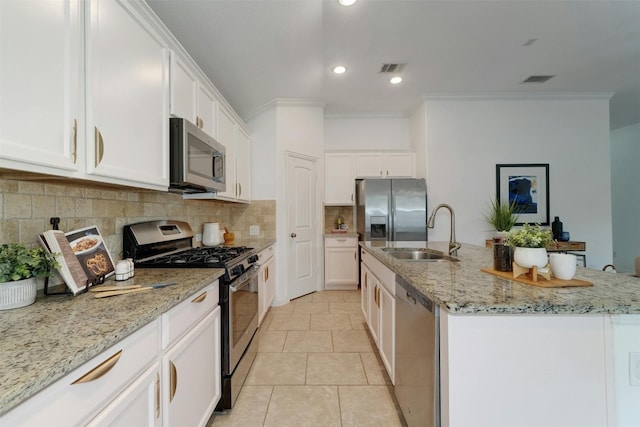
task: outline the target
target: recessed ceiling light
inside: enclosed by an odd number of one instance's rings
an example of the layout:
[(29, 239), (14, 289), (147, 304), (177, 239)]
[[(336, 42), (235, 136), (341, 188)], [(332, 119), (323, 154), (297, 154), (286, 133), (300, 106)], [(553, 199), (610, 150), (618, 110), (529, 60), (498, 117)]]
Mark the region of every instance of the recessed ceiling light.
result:
[(402, 82), (403, 81), (402, 77), (398, 76), (395, 76), (390, 79), (390, 83), (396, 85)]
[(346, 67), (339, 65), (340, 66), (336, 66), (332, 69), (333, 73), (338, 74), (342, 74), (346, 72)]
[(343, 5), (344, 6), (350, 6), (354, 4), (358, 0), (338, 0), (339, 4)]

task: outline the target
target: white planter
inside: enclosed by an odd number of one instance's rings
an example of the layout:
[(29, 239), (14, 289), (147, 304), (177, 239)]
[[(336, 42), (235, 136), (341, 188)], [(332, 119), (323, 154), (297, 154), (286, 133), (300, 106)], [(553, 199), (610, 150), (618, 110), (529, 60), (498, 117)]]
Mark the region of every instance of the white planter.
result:
[(514, 251), (513, 259), (516, 264), (521, 267), (526, 268), (530, 268), (534, 266), (541, 268), (545, 267), (548, 263), (548, 259), (547, 255), (546, 248), (530, 248), (516, 247)]
[(550, 258), (550, 265), (552, 273), (556, 278), (563, 280), (571, 280), (575, 276), (576, 270), (576, 256), (572, 254), (551, 254), (549, 258)]
[(37, 278), (31, 278), (18, 281), (10, 282), (0, 283), (0, 310), (3, 310), (27, 306), (35, 302), (37, 290)]

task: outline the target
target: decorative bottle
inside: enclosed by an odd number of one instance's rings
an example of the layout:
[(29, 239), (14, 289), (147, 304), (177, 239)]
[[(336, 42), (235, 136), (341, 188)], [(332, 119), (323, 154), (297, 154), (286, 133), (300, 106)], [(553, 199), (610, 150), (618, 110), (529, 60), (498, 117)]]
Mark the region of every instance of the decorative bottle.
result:
[(563, 224), (560, 220), (558, 216), (557, 215), (551, 225), (553, 238), (555, 240), (559, 240), (562, 232), (563, 232)]

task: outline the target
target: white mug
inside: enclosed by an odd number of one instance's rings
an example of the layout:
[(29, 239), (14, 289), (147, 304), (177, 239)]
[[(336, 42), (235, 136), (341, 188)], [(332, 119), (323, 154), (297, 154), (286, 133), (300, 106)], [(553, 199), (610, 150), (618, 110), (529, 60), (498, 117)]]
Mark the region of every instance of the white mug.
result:
[(571, 254), (550, 254), (549, 257), (551, 270), (554, 277), (563, 280), (571, 280), (575, 276), (576, 270), (576, 256)]
[(214, 246), (220, 244), (221, 240), (220, 241), (220, 236), (219, 223), (205, 223), (203, 227), (202, 244), (206, 246)]

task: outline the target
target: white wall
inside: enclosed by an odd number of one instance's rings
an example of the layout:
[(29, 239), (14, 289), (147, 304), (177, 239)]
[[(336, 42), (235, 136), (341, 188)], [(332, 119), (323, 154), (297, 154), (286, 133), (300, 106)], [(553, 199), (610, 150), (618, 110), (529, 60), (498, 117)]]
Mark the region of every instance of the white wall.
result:
[(251, 139), (252, 159), (251, 163), (252, 179), (252, 200), (276, 200), (276, 175), (274, 168), (277, 153), (276, 146), (276, 119), (275, 108), (270, 108), (257, 115), (252, 116), (246, 123), (251, 131)]
[[(289, 295), (287, 287), (287, 274), (289, 270), (287, 252), (290, 231), (287, 225), (286, 182), (286, 164), (287, 152), (294, 152), (317, 158), (317, 175), (318, 179), (316, 209), (317, 216), (316, 221), (317, 239), (316, 253), (313, 259), (320, 260), (321, 256), (323, 224), (322, 211), (322, 200), (324, 193), (324, 145), (323, 121), (324, 105), (314, 102), (292, 100), (275, 100), (246, 120), (252, 131), (252, 142), (258, 134), (258, 144), (265, 150), (272, 150), (273, 154), (253, 152), (253, 165), (260, 163), (259, 167), (253, 170), (252, 181), (262, 194), (273, 195), (276, 201), (276, 236), (277, 242), (276, 265), (276, 294), (273, 305), (280, 305), (289, 302)], [(322, 264), (318, 261), (316, 268), (317, 288), (320, 289), (322, 276)]]
[(640, 255), (640, 184), (640, 127), (640, 123), (611, 131), (611, 163), (612, 185), (613, 235), (613, 262), (618, 272), (634, 272), (634, 258)]
[[(581, 97), (548, 98), (542, 97), (524, 99), (515, 97), (485, 98), (444, 97), (425, 98), (427, 161), (428, 207), (447, 202), (455, 208), (457, 237), (459, 241), (482, 245), (490, 229), (483, 217), (489, 202), (496, 195), (495, 165), (499, 163), (548, 163), (550, 167), (550, 217), (559, 216), (574, 240), (587, 241), (587, 265), (598, 269), (612, 261), (612, 230), (608, 98), (595, 95), (591, 98)], [(429, 234), (429, 240), (447, 240), (449, 232), (448, 219), (443, 211), (436, 220), (436, 226)]]
[(371, 115), (373, 116), (346, 116), (342, 117), (328, 116), (324, 118), (324, 150), (330, 150), (410, 150), (408, 121), (407, 117), (393, 116)]
[(411, 146), (411, 150), (416, 153), (416, 177), (426, 179), (427, 175), (426, 166), (427, 168), (426, 137), (425, 107), (424, 103), (420, 103), (412, 112), (409, 118), (409, 131)]
[(636, 427), (640, 425), (640, 387), (629, 385), (630, 371), (630, 353), (640, 354), (640, 315), (618, 315), (612, 317), (612, 342), (613, 374), (616, 427)]

